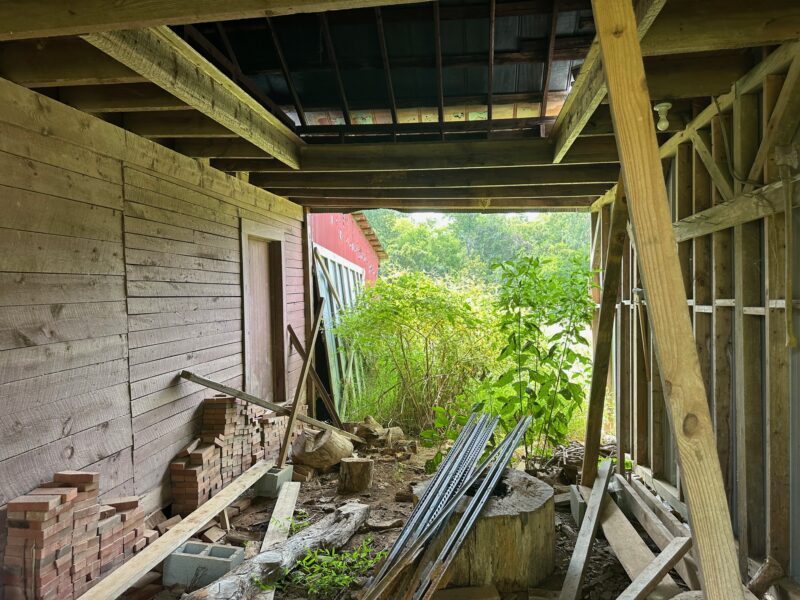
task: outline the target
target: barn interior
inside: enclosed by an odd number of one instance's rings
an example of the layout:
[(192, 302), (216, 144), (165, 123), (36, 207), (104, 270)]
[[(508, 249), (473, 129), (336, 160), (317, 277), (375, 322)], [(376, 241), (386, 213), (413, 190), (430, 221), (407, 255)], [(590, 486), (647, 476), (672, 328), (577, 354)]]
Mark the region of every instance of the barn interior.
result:
[[(0, 598), (150, 598), (142, 581), (250, 489), (280, 472), (304, 426), (360, 444), (365, 435), (338, 420), (335, 409), (317, 412), (314, 345), (326, 307), (316, 302), (310, 214), (391, 208), (403, 211), (591, 212), (595, 316), (585, 453), (571, 501), (587, 508), (562, 588), (548, 591), (531, 586), (521, 598), (580, 598), (585, 562), (600, 531), (632, 582), (625, 598), (800, 598), (800, 353), (797, 348), (800, 269), (795, 238), (799, 237), (800, 5), (793, 0), (525, 0), (438, 0), (423, 3), (388, 0), (246, 0), (105, 3), (100, 0), (0, 0), (0, 342), (0, 557), (5, 571)], [(203, 502), (185, 498), (175, 462), (205, 468), (218, 441), (222, 465), (218, 489)], [(251, 428), (248, 448), (226, 472), (226, 446), (212, 435), (216, 409)], [(246, 557), (234, 596), (204, 586), (189, 597), (273, 597), (252, 583), (252, 569), (266, 569), (265, 552)], [(614, 397), (617, 433), (614, 469), (599, 461), (605, 395)], [(403, 590), (366, 583), (364, 598), (401, 598)], [(144, 518), (171, 512), (184, 518), (165, 527)], [(433, 585), (415, 597), (447, 597)], [(211, 454), (186, 449), (198, 438)], [(615, 499), (603, 502), (610, 480)]]

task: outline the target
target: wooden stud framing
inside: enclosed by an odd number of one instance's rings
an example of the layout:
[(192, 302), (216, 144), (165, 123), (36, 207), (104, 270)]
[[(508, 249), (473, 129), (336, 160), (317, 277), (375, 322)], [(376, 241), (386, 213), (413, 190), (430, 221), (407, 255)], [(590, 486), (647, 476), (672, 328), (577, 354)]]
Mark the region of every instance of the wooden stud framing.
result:
[(294, 84), (288, 64), (285, 58), (279, 38), (272, 19), (268, 18), (266, 20), (275, 51), (281, 67), (281, 71), (291, 95), (301, 126), (306, 126), (307, 123), (303, 106), (296, 88)]
[(729, 600), (743, 597), (736, 567), (736, 556), (709, 411), (681, 283), (683, 280), (675, 246), (649, 96), (644, 85), (644, 69), (636, 28), (636, 18), (630, 0), (593, 0), (593, 8), (614, 121), (636, 245), (647, 291), (649, 314), (678, 450), (685, 491), (691, 513), (706, 598), (710, 600)]
[(83, 37), (88, 42), (220, 124), (291, 167), (299, 168), (299, 147), (303, 142), (274, 116), (254, 100), (168, 28), (161, 28), (93, 34)]
[[(764, 556), (764, 471), (762, 454), (753, 452), (753, 448), (761, 448), (763, 437), (761, 378), (762, 344), (762, 322), (759, 316), (744, 315), (744, 306), (761, 305), (760, 223), (751, 222), (734, 227), (734, 254), (733, 259), (735, 303), (734, 318), (736, 429), (737, 530), (739, 543), (739, 563), (742, 577), (747, 578), (748, 556)], [(733, 106), (733, 169), (741, 177), (748, 172), (756, 153), (758, 136), (758, 98), (754, 93), (737, 97)], [(735, 191), (742, 191), (744, 181), (734, 181)]]

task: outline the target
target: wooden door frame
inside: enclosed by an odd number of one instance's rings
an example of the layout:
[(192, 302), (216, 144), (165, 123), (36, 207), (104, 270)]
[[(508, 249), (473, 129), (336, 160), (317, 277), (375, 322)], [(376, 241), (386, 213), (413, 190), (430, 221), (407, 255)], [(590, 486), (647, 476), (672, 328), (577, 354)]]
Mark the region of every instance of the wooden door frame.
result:
[(244, 390), (249, 392), (249, 385), (252, 375), (251, 364), (249, 360), (251, 353), (248, 331), (251, 307), (248, 302), (250, 287), (247, 275), (250, 259), (248, 245), (248, 238), (254, 238), (268, 242), (270, 251), (269, 255), (270, 271), (269, 275), (270, 291), (270, 308), (272, 323), (273, 374), (274, 374), (272, 403), (281, 404), (286, 403), (286, 387), (288, 356), (288, 348), (286, 328), (287, 321), (284, 295), (285, 269), (285, 232), (276, 227), (241, 218), (240, 223), (242, 297), (244, 367)]

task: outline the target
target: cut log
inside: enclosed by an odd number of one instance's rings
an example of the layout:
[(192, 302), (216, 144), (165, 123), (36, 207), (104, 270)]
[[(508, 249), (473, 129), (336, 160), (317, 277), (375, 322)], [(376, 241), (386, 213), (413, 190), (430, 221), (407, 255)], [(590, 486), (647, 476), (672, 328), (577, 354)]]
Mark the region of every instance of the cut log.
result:
[(366, 521), (369, 515), (369, 505), (351, 503), (343, 506), (321, 520), (293, 536), (285, 542), (277, 545), (245, 562), (222, 578), (201, 589), (183, 597), (187, 600), (228, 600), (233, 599), (252, 600), (264, 591), (254, 582), (259, 581), (267, 583), (276, 581), (284, 572), (288, 572), (308, 551), (320, 548), (338, 548), (345, 544)]
[(292, 447), (292, 460), (294, 464), (306, 465), (318, 469), (326, 469), (339, 463), (341, 459), (352, 455), (354, 447), (348, 439), (338, 433), (328, 430), (320, 432), (307, 429), (304, 429), (295, 441)]
[(372, 459), (353, 457), (341, 459), (340, 468), (338, 490), (338, 494), (350, 494), (363, 491), (371, 487), (373, 480), (373, 472), (374, 462)]
[[(553, 572), (555, 557), (555, 518), (552, 488), (540, 480), (518, 470), (507, 469), (465, 540), (448, 571), (449, 585), (457, 587), (483, 586), (491, 583), (503, 594), (538, 586)], [(465, 499), (451, 518), (443, 534), (437, 537), (436, 544), (442, 545), (454, 527), (456, 520), (461, 518), (466, 504)], [(413, 486), (414, 496), (420, 497), (428, 481)]]
[(356, 424), (356, 435), (363, 438), (369, 445), (378, 446), (390, 446), (400, 441), (405, 440), (405, 435), (403, 429), (396, 426), (385, 428), (371, 416), (367, 416), (362, 423)]

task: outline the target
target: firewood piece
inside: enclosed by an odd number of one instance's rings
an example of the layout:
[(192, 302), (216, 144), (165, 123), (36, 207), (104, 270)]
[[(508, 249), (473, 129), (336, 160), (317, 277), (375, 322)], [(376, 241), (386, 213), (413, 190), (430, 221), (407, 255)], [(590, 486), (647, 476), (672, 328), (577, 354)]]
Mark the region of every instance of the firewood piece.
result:
[(331, 514), (296, 534), (284, 542), (258, 554), (218, 580), (201, 589), (184, 596), (185, 600), (228, 600), (232, 598), (252, 598), (259, 592), (256, 581), (270, 582), (275, 580), (283, 573), (289, 570), (310, 550), (321, 548), (338, 548), (346, 544), (366, 521), (369, 515), (369, 505), (350, 503), (341, 507)]
[(175, 515), (169, 519), (158, 524), (157, 528), (160, 534), (163, 535), (173, 526), (180, 522), (182, 520), (180, 515)]
[(218, 527), (214, 526), (205, 531), (201, 536), (201, 539), (210, 543), (217, 543), (225, 537), (226, 531)]
[(353, 455), (353, 444), (345, 437), (335, 432), (328, 430), (320, 432), (304, 429), (295, 441), (292, 447), (292, 463), (304, 465), (319, 469), (329, 468), (339, 463), (341, 459)]
[(339, 476), (338, 493), (343, 494), (350, 494), (363, 491), (371, 487), (373, 480), (373, 475), (374, 461), (371, 459), (355, 457), (341, 458)]

